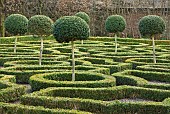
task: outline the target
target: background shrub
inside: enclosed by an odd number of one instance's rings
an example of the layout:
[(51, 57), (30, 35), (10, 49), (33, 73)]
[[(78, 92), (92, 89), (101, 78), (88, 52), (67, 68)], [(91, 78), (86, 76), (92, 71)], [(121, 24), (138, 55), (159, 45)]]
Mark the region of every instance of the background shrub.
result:
[(123, 32), (126, 26), (126, 22), (124, 18), (125, 17), (123, 17), (119, 15), (112, 15), (110, 16), (106, 19), (105, 26), (106, 31), (110, 33), (114, 33)]
[(88, 14), (84, 12), (79, 12), (74, 15), (77, 16), (81, 18), (87, 22), (89, 25), (90, 19), (90, 18)]
[(54, 29), (53, 34), (56, 40), (60, 43), (64, 42), (68, 42), (71, 41), (72, 47), (72, 81), (75, 81), (75, 68), (74, 51), (74, 41), (77, 40), (87, 40), (85, 39), (89, 38), (90, 33), (90, 29), (88, 24), (82, 19), (80, 17), (74, 16), (66, 16), (64, 17), (63, 17), (57, 20), (54, 25)]
[(74, 40), (72, 41), (79, 40), (85, 40), (89, 37), (90, 31), (88, 24), (82, 19), (80, 17), (74, 16), (66, 16), (64, 17), (63, 17), (57, 20), (54, 25), (54, 30), (53, 32), (54, 36), (58, 42), (62, 43), (63, 42), (68, 42)]
[(143, 17), (139, 22), (139, 29), (140, 33), (144, 36), (147, 35), (151, 36), (157, 34), (162, 34), (164, 32), (165, 28), (165, 22), (161, 17), (154, 15), (150, 15)]
[(52, 29), (53, 21), (48, 17), (44, 15), (36, 15), (32, 17), (29, 19), (28, 26), (28, 28), (29, 32), (35, 35), (39, 35), (40, 36), (44, 35), (48, 36), (52, 34)]
[(19, 35), (25, 34), (27, 31), (28, 23), (28, 19), (24, 16), (20, 14), (13, 14), (9, 16), (6, 18), (4, 25), (5, 23), (5, 26), (6, 30), (11, 34), (16, 35), (20, 34)]
[(39, 61), (39, 65), (41, 65), (42, 56), (43, 50), (43, 37), (42, 37), (43, 35), (48, 36), (52, 34), (52, 30), (53, 22), (49, 17), (42, 15), (36, 15), (32, 17), (31, 17), (28, 23), (28, 26), (29, 32), (33, 34), (33, 35), (37, 35), (41, 36), (41, 41), (40, 54)]

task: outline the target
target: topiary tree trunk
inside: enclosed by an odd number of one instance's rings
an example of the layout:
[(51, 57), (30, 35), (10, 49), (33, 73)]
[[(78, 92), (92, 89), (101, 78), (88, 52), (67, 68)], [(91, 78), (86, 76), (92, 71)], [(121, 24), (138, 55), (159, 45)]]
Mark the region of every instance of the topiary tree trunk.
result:
[(84, 42), (82, 39), (81, 42), (82, 46)]
[(155, 50), (155, 46), (154, 35), (152, 35), (152, 39), (153, 51), (153, 61), (156, 65), (156, 57)]
[(71, 43), (72, 47), (72, 81), (75, 81), (75, 66), (74, 53), (74, 41), (72, 39)]
[(41, 35), (41, 44), (40, 51), (39, 64), (41, 67), (42, 60), (43, 48), (43, 37)]
[(115, 53), (117, 53), (117, 46), (118, 48), (117, 43), (117, 33), (115, 33)]
[(15, 42), (14, 49), (14, 53), (16, 53), (17, 47), (17, 37), (16, 35)]

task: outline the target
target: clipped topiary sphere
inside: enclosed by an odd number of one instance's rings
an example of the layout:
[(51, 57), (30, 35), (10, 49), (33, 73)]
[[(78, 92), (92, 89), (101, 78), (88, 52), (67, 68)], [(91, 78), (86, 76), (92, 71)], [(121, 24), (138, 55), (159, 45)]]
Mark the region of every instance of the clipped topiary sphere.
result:
[(143, 17), (139, 22), (139, 30), (140, 32), (143, 36), (148, 35), (153, 36), (151, 35), (158, 34), (162, 34), (164, 32), (165, 28), (165, 22), (161, 17), (154, 15), (150, 15)]
[(123, 17), (119, 15), (113, 15), (109, 16), (106, 20), (105, 24), (105, 28), (107, 32), (112, 33), (123, 32), (126, 26), (126, 22), (124, 18), (125, 17)]
[(59, 43), (72, 41), (79, 40), (85, 40), (89, 37), (90, 31), (90, 29), (88, 25), (84, 20), (79, 17), (75, 16), (65, 16), (60, 18), (54, 23), (54, 27), (53, 34), (55, 38)]
[(36, 35), (41, 35), (39, 36), (45, 35), (47, 36), (52, 34), (52, 30), (53, 22), (50, 18), (44, 15), (36, 15), (34, 16), (29, 19), (28, 26), (28, 31), (33, 34)]
[(89, 15), (84, 12), (79, 12), (74, 15), (77, 16), (81, 18), (87, 22), (88, 24), (90, 22), (90, 18)]
[(24, 16), (20, 14), (12, 14), (6, 18), (4, 25), (5, 25), (5, 29), (11, 34), (15, 35), (19, 35), (17, 34), (21, 35), (25, 34), (27, 32), (28, 24), (28, 19)]

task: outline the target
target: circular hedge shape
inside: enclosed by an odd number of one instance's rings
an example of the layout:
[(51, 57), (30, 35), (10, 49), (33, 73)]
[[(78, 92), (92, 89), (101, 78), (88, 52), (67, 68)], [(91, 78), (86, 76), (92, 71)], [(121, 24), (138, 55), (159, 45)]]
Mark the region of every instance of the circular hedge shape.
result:
[(55, 22), (54, 27), (53, 34), (55, 38), (59, 43), (72, 41), (79, 40), (85, 40), (89, 37), (90, 33), (90, 29), (88, 25), (84, 20), (79, 17), (75, 16), (64, 16), (66, 17), (62, 17)]
[(26, 33), (28, 28), (28, 19), (24, 16), (20, 14), (11, 14), (11, 15), (7, 17), (4, 24), (5, 25), (5, 29), (11, 34), (16, 35), (20, 34), (18, 35), (22, 35)]
[(44, 15), (36, 15), (32, 17), (29, 19), (28, 26), (28, 28), (29, 32), (35, 35), (40, 35), (40, 36), (44, 35), (48, 36), (52, 34), (52, 30), (53, 22), (50, 18)]
[(90, 22), (90, 18), (88, 14), (84, 12), (79, 12), (74, 15), (77, 16), (81, 18), (87, 22), (88, 24)]
[(143, 36), (148, 35), (153, 36), (151, 35), (158, 34), (162, 34), (164, 32), (165, 28), (166, 24), (165, 26), (165, 22), (161, 17), (154, 15), (150, 15), (143, 17), (139, 22), (139, 30), (140, 32)]
[(107, 32), (112, 33), (123, 32), (126, 26), (126, 22), (124, 18), (125, 17), (123, 17), (119, 15), (113, 15), (109, 16), (106, 20), (105, 24), (105, 28)]
[(76, 73), (76, 82), (72, 82), (72, 73), (70, 72), (65, 72), (63, 73), (59, 72), (55, 72), (57, 73), (53, 73), (39, 74), (35, 75), (30, 78), (30, 83), (33, 90), (37, 90), (49, 87), (88, 87), (92, 88), (101, 87), (111, 87), (116, 85), (116, 81), (114, 77), (110, 76), (104, 76), (103, 74), (93, 73), (85, 73), (87, 72), (81, 73)]

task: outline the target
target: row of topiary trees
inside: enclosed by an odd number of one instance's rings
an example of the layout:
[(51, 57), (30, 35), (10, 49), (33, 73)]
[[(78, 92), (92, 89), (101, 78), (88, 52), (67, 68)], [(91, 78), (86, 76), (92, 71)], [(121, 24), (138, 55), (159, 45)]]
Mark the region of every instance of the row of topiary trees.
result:
[[(152, 38), (153, 50), (153, 62), (156, 63), (155, 45), (154, 36), (158, 34), (162, 34), (165, 30), (166, 25), (164, 20), (160, 17), (156, 15), (150, 15), (146, 16), (140, 19), (139, 24), (139, 29), (140, 33), (144, 36), (150, 36), (148, 37)], [(118, 15), (111, 15), (113, 16), (109, 16), (106, 20), (105, 25), (105, 29), (110, 33), (114, 33), (115, 35), (115, 53), (117, 53), (117, 35), (119, 32), (123, 32), (126, 26), (126, 22), (124, 18), (122, 16)]]
[[(18, 14), (13, 14), (8, 17), (5, 21), (5, 27), (8, 32), (14, 35), (18, 35), (25, 34), (27, 31), (34, 35), (38, 35), (41, 39), (41, 44), (39, 61), (39, 65), (41, 65), (42, 54), (43, 50), (43, 38), (52, 34), (52, 32), (56, 40), (60, 43), (66, 42), (70, 42), (71, 40), (72, 48), (72, 80), (75, 81), (75, 71), (74, 50), (74, 41), (77, 40), (86, 40), (90, 35), (90, 29), (88, 24), (90, 20), (90, 18), (87, 14), (83, 12), (80, 12), (75, 15), (77, 16), (66, 16), (62, 17), (55, 21), (54, 25), (53, 22), (49, 17), (42, 15), (37, 15), (32, 17), (28, 20), (25, 16)], [(165, 23), (163, 19), (161, 17), (153, 15), (149, 15), (142, 18), (139, 23), (139, 29), (142, 35), (149, 35), (152, 37), (153, 41), (153, 47), (154, 63), (156, 63), (155, 50), (154, 35), (157, 34), (162, 34), (165, 29)], [(126, 26), (126, 22), (124, 18), (122, 16), (118, 15), (112, 15), (107, 18), (105, 25), (106, 30), (110, 33), (114, 33), (115, 35), (115, 51), (117, 54), (117, 35), (119, 32), (123, 32)], [(16, 46), (17, 38), (16, 36), (15, 45), (14, 52), (16, 52)]]

